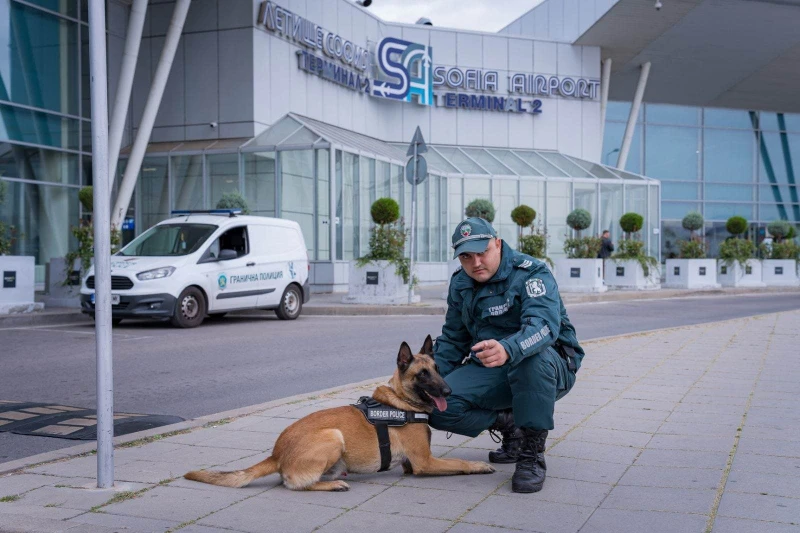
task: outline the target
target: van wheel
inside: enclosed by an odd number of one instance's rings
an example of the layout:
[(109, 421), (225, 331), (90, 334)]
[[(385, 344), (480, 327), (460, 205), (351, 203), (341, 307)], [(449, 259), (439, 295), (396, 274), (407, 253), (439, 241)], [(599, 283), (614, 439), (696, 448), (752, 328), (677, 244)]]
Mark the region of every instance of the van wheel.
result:
[(181, 293), (176, 302), (176, 306), (171, 321), (172, 325), (181, 328), (191, 328), (199, 326), (203, 322), (206, 311), (206, 306), (205, 299), (201, 291), (196, 287), (188, 287)]
[(302, 298), (300, 290), (296, 285), (289, 285), (285, 290), (281, 299), (279, 306), (275, 311), (279, 319), (284, 320), (294, 320), (300, 315), (302, 308)]

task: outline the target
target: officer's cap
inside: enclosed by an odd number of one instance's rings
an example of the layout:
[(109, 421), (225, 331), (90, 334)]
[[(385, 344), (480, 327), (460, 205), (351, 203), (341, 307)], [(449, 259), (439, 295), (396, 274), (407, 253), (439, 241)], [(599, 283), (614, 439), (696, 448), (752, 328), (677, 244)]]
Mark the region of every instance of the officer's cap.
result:
[(497, 237), (496, 232), (489, 222), (481, 218), (474, 217), (470, 217), (458, 224), (452, 236), (452, 246), (454, 249), (454, 259), (461, 253), (482, 253), (487, 249), (490, 239)]

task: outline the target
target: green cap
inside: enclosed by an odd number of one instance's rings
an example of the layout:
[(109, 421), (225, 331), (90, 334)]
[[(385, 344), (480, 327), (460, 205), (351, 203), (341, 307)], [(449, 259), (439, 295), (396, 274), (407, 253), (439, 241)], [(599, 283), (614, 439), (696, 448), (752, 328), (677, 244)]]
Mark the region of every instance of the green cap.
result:
[(489, 222), (481, 218), (475, 217), (470, 217), (458, 224), (452, 236), (452, 246), (454, 249), (454, 259), (461, 253), (482, 253), (487, 249), (490, 239), (497, 237), (496, 232)]

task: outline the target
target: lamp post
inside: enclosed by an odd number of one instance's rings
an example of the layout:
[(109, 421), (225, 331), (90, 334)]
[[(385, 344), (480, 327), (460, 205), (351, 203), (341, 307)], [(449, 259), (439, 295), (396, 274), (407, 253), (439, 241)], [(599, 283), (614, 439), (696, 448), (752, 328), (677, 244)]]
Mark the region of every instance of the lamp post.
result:
[(608, 162), (608, 157), (613, 154), (619, 152), (620, 150), (619, 148), (615, 148), (609, 152), (604, 156), (604, 161), (607, 166), (610, 166)]

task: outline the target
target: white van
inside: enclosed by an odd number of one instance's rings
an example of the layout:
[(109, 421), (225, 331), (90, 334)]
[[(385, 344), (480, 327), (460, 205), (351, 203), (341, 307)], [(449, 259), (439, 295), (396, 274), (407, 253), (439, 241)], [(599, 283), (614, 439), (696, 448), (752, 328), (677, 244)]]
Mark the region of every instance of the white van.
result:
[[(303, 303), (310, 299), (309, 266), (306, 246), (299, 225), (293, 221), (266, 217), (238, 215), (238, 210), (214, 210), (210, 211), (174, 211), (173, 217), (152, 227), (111, 257), (112, 321), (115, 325), (125, 318), (170, 318), (173, 325), (186, 328), (199, 326), (206, 317), (221, 317), (229, 311), (247, 309), (273, 309), (280, 319), (293, 320), (300, 315)], [(95, 316), (94, 271), (92, 267), (83, 280), (81, 288), (81, 305), (83, 313)]]

